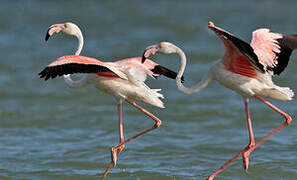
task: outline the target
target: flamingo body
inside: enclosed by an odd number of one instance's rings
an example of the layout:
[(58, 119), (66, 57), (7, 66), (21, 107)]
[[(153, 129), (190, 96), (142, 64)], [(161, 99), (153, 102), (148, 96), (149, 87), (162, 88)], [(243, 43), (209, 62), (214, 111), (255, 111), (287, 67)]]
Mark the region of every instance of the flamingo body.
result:
[(141, 57), (134, 58), (128, 59), (117, 61), (115, 64), (116, 66), (121, 67), (121, 71), (126, 75), (127, 79), (121, 78), (112, 74), (114, 73), (109, 73), (111, 75), (105, 76), (108, 72), (100, 73), (89, 75), (89, 82), (93, 84), (97, 88), (103, 92), (111, 95), (115, 97), (119, 100), (129, 99), (133, 99), (137, 101), (141, 101), (164, 109), (164, 105), (160, 98), (164, 98), (162, 94), (158, 93), (161, 89), (150, 89), (144, 82), (146, 79), (147, 75), (151, 75), (160, 76), (155, 74), (144, 65), (140, 61)]
[(218, 60), (210, 69), (211, 75), (212, 73), (212, 78), (218, 82), (225, 87), (234, 91), (246, 98), (252, 98), (256, 93), (264, 97), (280, 100), (286, 101), (287, 100), (292, 100), (294, 93), (290, 88), (286, 87), (280, 87), (274, 84), (270, 75), (260, 73), (256, 71), (255, 73), (255, 77), (249, 77), (250, 74), (247, 75), (242, 73), (235, 72), (228, 69), (226, 67), (222, 61)]

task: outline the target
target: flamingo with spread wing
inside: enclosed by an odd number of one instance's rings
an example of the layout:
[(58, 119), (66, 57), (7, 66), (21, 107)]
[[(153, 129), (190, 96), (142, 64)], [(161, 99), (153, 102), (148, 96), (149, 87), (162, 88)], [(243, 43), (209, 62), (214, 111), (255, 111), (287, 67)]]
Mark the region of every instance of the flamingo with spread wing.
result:
[[(119, 122), (119, 133), (120, 139), (119, 144), (112, 147), (111, 150), (111, 161), (101, 179), (105, 179), (110, 169), (116, 165), (118, 155), (123, 149), (126, 143), (157, 128), (161, 125), (161, 120), (134, 102), (139, 101), (147, 103), (160, 108), (165, 108), (160, 98), (164, 96), (158, 92), (162, 89), (151, 89), (144, 83), (148, 75), (154, 78), (156, 78), (163, 75), (169, 78), (175, 79), (178, 74), (148, 59), (145, 63), (141, 63), (141, 57), (128, 58), (114, 62), (103, 62), (91, 57), (79, 56), (80, 53), (83, 47), (83, 37), (80, 29), (73, 23), (69, 23), (55, 24), (50, 27), (46, 35), (46, 40), (55, 33), (62, 32), (71, 35), (76, 36), (79, 42), (75, 55), (62, 56), (50, 64), (43, 70), (39, 74), (40, 78), (48, 79), (63, 75), (66, 82), (71, 88), (80, 88), (88, 84), (92, 84), (104, 93), (114, 96), (117, 101), (118, 116)], [(124, 100), (144, 113), (155, 121), (154, 125), (146, 130), (139, 133), (132, 137), (125, 140), (124, 136), (122, 120), (122, 103)], [(71, 79), (70, 75), (75, 73), (86, 73), (80, 80), (76, 81)]]
[[(248, 126), (249, 136), (250, 140), (248, 146), (241, 151), (207, 178), (210, 180), (220, 173), (223, 169), (240, 156), (242, 156), (244, 168), (247, 171), (249, 163), (249, 156), (252, 151), (274, 134), (290, 124), (292, 120), (290, 116), (263, 98), (270, 98), (283, 101), (292, 100), (294, 93), (289, 87), (280, 87), (274, 84), (272, 80), (272, 75), (279, 75), (287, 67), (290, 56), (293, 50), (297, 48), (297, 35), (290, 35), (270, 32), (270, 30), (265, 28), (259, 29), (253, 32), (253, 37), (251, 43), (249, 44), (241, 40), (230, 33), (216, 26), (210, 21), (208, 27), (216, 33), (225, 45), (226, 49), (224, 57), (216, 62), (198, 85), (191, 88), (186, 88), (181, 82), (181, 78), (184, 72), (186, 65), (186, 56), (183, 51), (172, 43), (165, 42), (147, 47), (143, 55), (143, 63), (151, 54), (160, 53), (168, 54), (177, 53), (181, 59), (181, 67), (176, 79), (177, 85), (179, 90), (187, 94), (197, 93), (204, 88), (213, 80), (218, 81), (221, 85), (234, 91), (241, 95), (244, 101)], [(255, 98), (259, 100), (276, 112), (285, 118), (285, 122), (276, 128), (256, 143), (254, 137), (250, 115), (248, 105), (249, 98)]]

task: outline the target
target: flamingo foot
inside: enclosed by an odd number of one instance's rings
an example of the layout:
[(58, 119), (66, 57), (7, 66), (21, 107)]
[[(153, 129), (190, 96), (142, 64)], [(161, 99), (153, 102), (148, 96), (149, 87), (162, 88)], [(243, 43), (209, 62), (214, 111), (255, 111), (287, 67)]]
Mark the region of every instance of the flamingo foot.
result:
[(255, 147), (255, 142), (251, 142), (243, 151), (242, 155), (243, 165), (245, 172), (247, 172), (249, 164), (249, 158), (251, 152), (252, 152), (254, 145)]
[(111, 149), (111, 161), (105, 171), (102, 177), (101, 176), (101, 180), (105, 180), (106, 177), (109, 172), (110, 169), (116, 166), (117, 162), (117, 158), (121, 151), (124, 149), (125, 145), (126, 144), (118, 144), (120, 145), (113, 146)]
[(113, 167), (115, 167), (117, 163), (117, 158), (121, 151), (124, 149), (125, 145), (126, 144), (122, 144), (122, 145), (113, 146), (111, 149), (111, 161), (113, 165)]
[(242, 157), (243, 161), (243, 165), (245, 172), (247, 172), (249, 164), (249, 159), (250, 151), (245, 151), (244, 153), (243, 151)]

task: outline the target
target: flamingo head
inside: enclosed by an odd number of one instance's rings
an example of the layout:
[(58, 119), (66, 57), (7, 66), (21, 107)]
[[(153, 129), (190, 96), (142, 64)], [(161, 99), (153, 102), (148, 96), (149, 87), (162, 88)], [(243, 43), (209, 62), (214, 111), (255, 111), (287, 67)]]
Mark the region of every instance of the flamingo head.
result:
[(175, 53), (177, 52), (177, 48), (174, 44), (167, 42), (161, 42), (161, 43), (153, 45), (147, 47), (143, 54), (142, 59), (142, 63), (144, 63), (147, 58), (151, 55), (153, 55), (157, 53), (170, 54)]
[(47, 32), (45, 39), (47, 41), (51, 35), (52, 36), (54, 33), (58, 33), (62, 32), (66, 34), (75, 36), (77, 37), (82, 34), (82, 33), (80, 29), (76, 24), (69, 22), (66, 23), (56, 24), (50, 26)]

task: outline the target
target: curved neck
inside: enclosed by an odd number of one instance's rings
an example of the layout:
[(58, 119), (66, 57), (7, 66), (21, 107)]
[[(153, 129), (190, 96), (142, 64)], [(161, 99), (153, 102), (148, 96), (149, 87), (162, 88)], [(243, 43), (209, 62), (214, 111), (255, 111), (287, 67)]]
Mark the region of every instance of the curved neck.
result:
[(88, 75), (86, 74), (79, 80), (76, 81), (72, 80), (71, 76), (72, 75), (68, 74), (63, 76), (66, 83), (70, 88), (74, 88), (75, 89), (83, 87), (87, 85), (88, 83)]
[(80, 55), (81, 52), (84, 44), (84, 39), (82, 34), (81, 31), (78, 32), (74, 35), (77, 37), (78, 41), (78, 45), (77, 49), (75, 53), (75, 55)]
[(185, 87), (182, 83), (181, 79), (185, 70), (186, 64), (186, 56), (185, 54), (180, 48), (176, 47), (176, 52), (180, 57), (181, 62), (181, 66), (176, 78), (176, 82), (179, 90), (183, 92), (184, 93), (188, 94), (197, 93), (207, 86), (211, 81), (212, 80), (211, 73), (209, 73), (204, 77), (202, 79), (197, 85), (189, 88)]
[[(69, 74), (63, 76), (66, 83), (70, 88), (80, 88), (88, 84), (87, 79), (88, 75), (86, 75), (79, 80), (76, 81), (72, 80), (71, 75)], [(81, 52), (84, 44), (84, 41), (82, 33), (80, 29), (74, 34), (75, 38), (76, 36), (78, 40), (78, 45), (77, 49), (75, 53), (75, 55), (80, 55)]]

